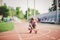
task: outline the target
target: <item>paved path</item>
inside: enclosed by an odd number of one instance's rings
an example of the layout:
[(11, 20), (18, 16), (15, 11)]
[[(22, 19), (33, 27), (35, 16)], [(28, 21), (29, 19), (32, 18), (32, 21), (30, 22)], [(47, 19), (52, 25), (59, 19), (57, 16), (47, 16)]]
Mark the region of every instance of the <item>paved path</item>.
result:
[(16, 25), (15, 26), (18, 31), (20, 35), (20, 38), (23, 40), (60, 40), (60, 25), (47, 24), (40, 24), (42, 23), (38, 24), (40, 26), (38, 27), (39, 29), (37, 34), (34, 33), (34, 32), (30, 34), (29, 35), (28, 27), (28, 23), (15, 23)]

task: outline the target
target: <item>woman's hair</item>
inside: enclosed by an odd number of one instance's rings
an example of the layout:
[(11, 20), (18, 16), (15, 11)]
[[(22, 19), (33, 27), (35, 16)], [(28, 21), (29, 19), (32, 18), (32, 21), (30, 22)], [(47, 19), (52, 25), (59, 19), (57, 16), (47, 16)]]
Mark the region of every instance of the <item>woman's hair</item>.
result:
[(30, 21), (31, 24), (32, 22), (34, 19), (35, 18), (31, 18)]
[(34, 20), (34, 18), (31, 18), (31, 20)]

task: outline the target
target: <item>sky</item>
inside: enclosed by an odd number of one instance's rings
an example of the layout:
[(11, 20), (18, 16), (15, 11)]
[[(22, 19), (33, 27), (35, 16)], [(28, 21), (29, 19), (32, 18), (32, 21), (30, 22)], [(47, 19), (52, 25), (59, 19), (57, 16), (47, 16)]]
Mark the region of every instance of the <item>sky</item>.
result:
[[(49, 8), (50, 8), (53, 2), (53, 0), (35, 0), (35, 9), (40, 10), (38, 11), (42, 14), (43, 13), (47, 13)], [(22, 10), (25, 11), (27, 10), (27, 0), (3, 0), (3, 2), (7, 4), (7, 5), (12, 7), (15, 8), (18, 6), (19, 8), (20, 6)], [(28, 8), (34, 9), (34, 0), (28, 0)]]

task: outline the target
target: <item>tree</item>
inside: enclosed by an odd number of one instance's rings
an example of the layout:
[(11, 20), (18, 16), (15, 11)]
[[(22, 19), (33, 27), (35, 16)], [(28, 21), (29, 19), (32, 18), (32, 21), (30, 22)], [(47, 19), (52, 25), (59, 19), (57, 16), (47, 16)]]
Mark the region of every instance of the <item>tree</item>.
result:
[(27, 20), (27, 16), (28, 14), (28, 18), (33, 15), (34, 15), (34, 10), (36, 15), (37, 13), (37, 15), (40, 14), (38, 10), (27, 8), (29, 9), (25, 11), (25, 16), (24, 16)]
[(4, 17), (8, 17), (9, 15), (9, 10), (6, 4), (2, 5), (4, 6), (0, 6), (0, 15), (2, 15), (2, 22), (4, 19)]
[(20, 9), (20, 14), (19, 15), (22, 20), (24, 17), (23, 11), (21, 10)]
[(14, 16), (15, 14), (15, 9), (9, 6), (8, 9), (9, 7), (9, 16)]
[(53, 11), (53, 9), (51, 8), (49, 8), (49, 12)]
[(16, 7), (16, 16), (21, 19), (25, 18), (24, 17), (23, 11), (22, 11), (20, 7)]
[(20, 11), (20, 7), (16, 7), (16, 15), (19, 15)]
[(28, 14), (28, 18), (30, 15), (30, 11), (31, 13), (30, 8), (28, 8), (27, 12)]
[(6, 4), (2, 6), (0, 6), (0, 15), (4, 15), (2, 16), (5, 17), (9, 16), (9, 10), (6, 5)]
[(34, 15), (34, 9), (31, 9), (31, 15)]
[(24, 18), (25, 17), (27, 20), (27, 16), (28, 14), (28, 18), (31, 14), (29, 13), (31, 13), (31, 9), (29, 7), (25, 12)]
[(35, 14), (38, 14), (36, 15), (40, 14), (38, 10), (32, 9), (31, 10), (31, 15), (34, 15), (34, 10), (35, 12)]
[[(56, 4), (56, 0), (53, 0), (53, 3), (51, 8), (49, 8), (49, 12), (54, 11), (57, 9)], [(58, 0), (59, 8), (60, 11), (60, 0)]]
[(24, 18), (27, 19), (27, 9), (25, 12)]
[(35, 14), (38, 14), (36, 15), (40, 14), (38, 10), (35, 10)]

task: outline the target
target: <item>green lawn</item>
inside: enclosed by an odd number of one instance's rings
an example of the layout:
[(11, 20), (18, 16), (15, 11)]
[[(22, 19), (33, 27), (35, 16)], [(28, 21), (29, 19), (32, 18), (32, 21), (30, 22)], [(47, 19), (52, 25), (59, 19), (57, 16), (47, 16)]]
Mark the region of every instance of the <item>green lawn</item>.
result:
[(3, 22), (1, 23), (0, 24), (0, 32), (4, 32), (7, 31), (15, 29), (14, 28), (14, 23), (12, 22)]

